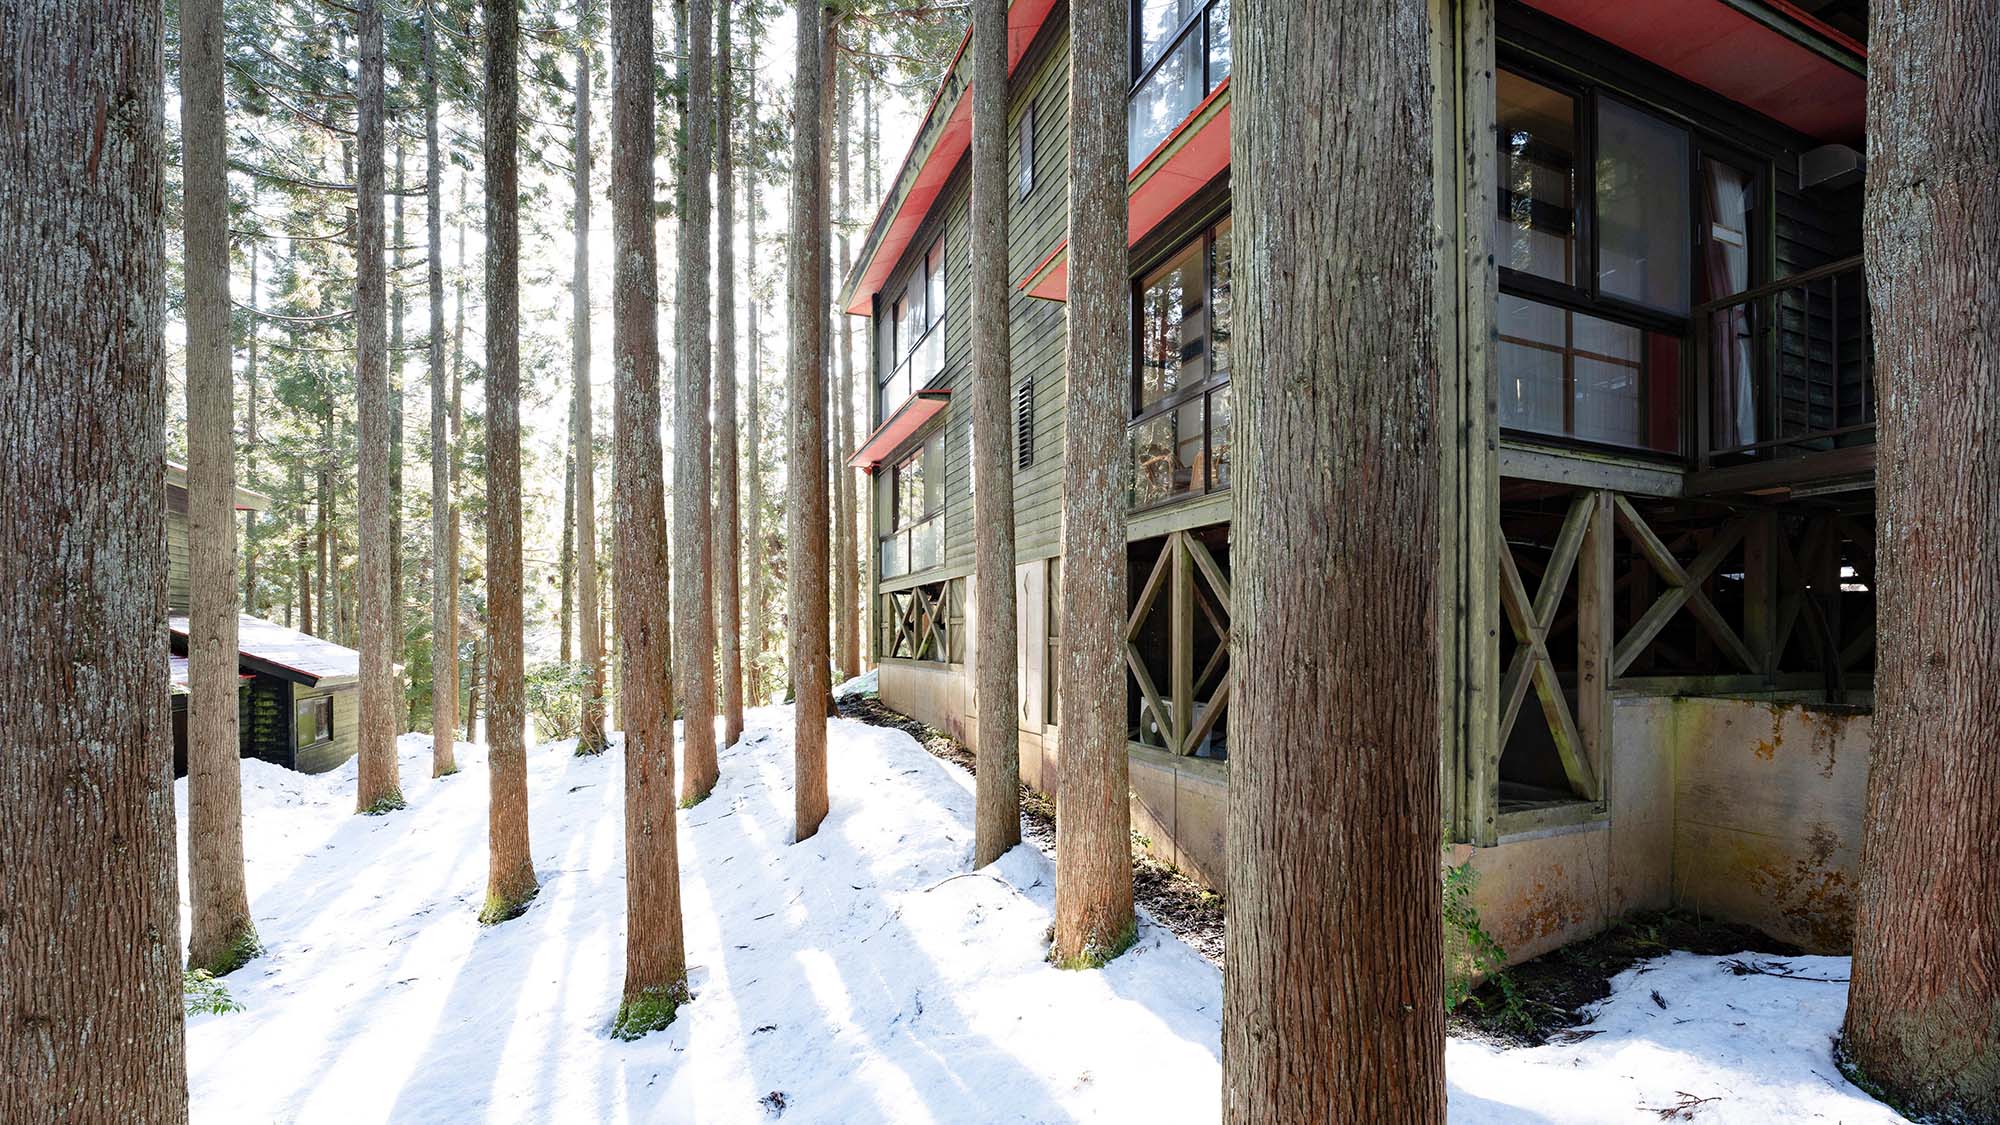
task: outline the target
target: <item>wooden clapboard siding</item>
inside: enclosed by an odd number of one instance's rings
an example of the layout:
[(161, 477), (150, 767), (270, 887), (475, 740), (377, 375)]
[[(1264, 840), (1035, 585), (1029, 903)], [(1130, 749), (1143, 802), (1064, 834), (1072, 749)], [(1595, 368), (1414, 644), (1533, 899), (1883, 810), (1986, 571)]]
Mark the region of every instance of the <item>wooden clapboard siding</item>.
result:
[[(1043, 51), (1025, 59), (1016, 79), (1018, 88), (1010, 116), (1010, 185), (1009, 276), (1018, 283), (1064, 241), (1067, 235), (1068, 79), (1069, 46), (1066, 16), (1060, 10), (1049, 21), (1054, 31)], [(1017, 559), (1023, 562), (1056, 554), (1060, 548), (1064, 393), (1066, 369), (1066, 321), (1064, 304), (1028, 296), (1017, 287), (1010, 294), (1013, 381), (1016, 387), (1030, 379), (1034, 385), (1034, 463), (1015, 472)], [(1035, 183), (1025, 199), (1019, 193), (1020, 124), (1032, 103), (1035, 115)]]
[(169, 585), (169, 613), (183, 615), (190, 613), (189, 539), (186, 492), (176, 487), (168, 487), (167, 536)]
[(333, 738), (328, 743), (294, 750), (292, 767), (302, 773), (322, 773), (338, 767), (354, 755), (358, 750), (359, 690), (353, 685), (332, 689), (314, 688), (293, 684), (290, 714), (295, 715), (298, 702), (313, 698), (330, 695), (334, 701)]

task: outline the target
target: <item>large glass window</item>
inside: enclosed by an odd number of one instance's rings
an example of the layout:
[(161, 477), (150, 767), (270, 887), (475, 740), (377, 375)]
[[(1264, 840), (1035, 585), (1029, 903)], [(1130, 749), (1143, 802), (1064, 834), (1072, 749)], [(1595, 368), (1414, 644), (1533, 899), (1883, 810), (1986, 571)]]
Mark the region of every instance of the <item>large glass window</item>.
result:
[(319, 696), (297, 700), (295, 706), (294, 744), (296, 748), (302, 749), (330, 742), (334, 736), (334, 702), (331, 696)]
[(1502, 293), (1498, 308), (1501, 421), (1509, 429), (1667, 453), (1681, 451), (1681, 361), (1691, 299), (1693, 138), (1679, 125), (1588, 87), (1564, 87), (1503, 68), (1496, 77), (1496, 196), (1494, 242)]
[(889, 321), (886, 357), (881, 366), (874, 422), (879, 425), (916, 392), (932, 382), (943, 369), (946, 301), (944, 239), (940, 233), (925, 256), (912, 271), (902, 293), (893, 299)]
[(1128, 163), (1134, 168), (1167, 138), (1230, 73), (1233, 53), (1228, 24), (1229, 0), (1132, 0), (1132, 89), (1128, 113)]
[(1133, 507), (1143, 507), (1227, 487), (1230, 422), (1228, 341), (1231, 300), (1230, 226), (1226, 221), (1199, 236), (1164, 264), (1147, 274), (1134, 289), (1135, 353), (1132, 404)]
[(943, 563), (943, 514), (945, 506), (944, 429), (938, 428), (922, 445), (894, 466), (889, 477), (885, 511), (878, 510), (889, 530), (880, 538), (879, 555), (881, 577), (890, 578), (935, 567)]

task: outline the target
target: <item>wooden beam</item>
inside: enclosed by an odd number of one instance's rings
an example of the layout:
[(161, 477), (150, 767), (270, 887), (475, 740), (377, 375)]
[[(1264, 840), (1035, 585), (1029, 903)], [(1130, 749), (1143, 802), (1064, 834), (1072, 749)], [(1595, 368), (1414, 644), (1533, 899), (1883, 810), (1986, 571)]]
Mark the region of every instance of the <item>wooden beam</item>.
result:
[(1201, 741), (1212, 729), (1221, 716), (1229, 701), (1232, 679), (1229, 673), (1225, 672), (1215, 694), (1178, 751), (1182, 757), (1194, 754)]
[[(1598, 491), (1588, 496), (1588, 517), (1577, 574), (1577, 690), (1576, 719), (1584, 755), (1593, 768), (1593, 781), (1603, 775), (1603, 767), (1609, 761), (1612, 733), (1611, 684), (1617, 593), (1615, 546), (1616, 531), (1610, 492)], [(1591, 788), (1578, 794), (1593, 801), (1603, 797), (1603, 793)]]
[(1125, 646), (1128, 667), (1141, 690), (1143, 707), (1150, 710), (1161, 732), (1163, 740), (1168, 740), (1171, 747), (1172, 727), (1164, 704), (1136, 645), (1128, 641)]
[(1170, 605), (1170, 708), (1173, 721), (1171, 745), (1182, 746), (1186, 741), (1193, 722), (1194, 655), (1193, 650), (1194, 616), (1194, 570), (1187, 547), (1189, 536), (1178, 531), (1168, 538), (1167, 549), (1173, 557)]
[(1223, 613), (1234, 616), (1231, 604), (1231, 586), (1227, 577), (1222, 574), (1219, 566), (1200, 539), (1190, 534), (1183, 534), (1182, 539), (1192, 559), (1209, 584)]
[(1171, 541), (1164, 546), (1149, 575), (1129, 616), (1124, 638), (1129, 641), (1136, 636), (1151, 607), (1170, 568)]

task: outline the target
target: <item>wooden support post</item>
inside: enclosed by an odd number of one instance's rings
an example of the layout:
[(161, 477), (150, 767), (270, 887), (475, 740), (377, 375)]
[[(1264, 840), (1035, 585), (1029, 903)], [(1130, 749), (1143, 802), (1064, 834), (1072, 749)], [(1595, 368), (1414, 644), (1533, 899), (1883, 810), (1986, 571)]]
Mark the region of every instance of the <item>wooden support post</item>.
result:
[(1170, 637), (1171, 745), (1183, 754), (1193, 726), (1194, 682), (1194, 571), (1184, 532), (1176, 532), (1169, 536), (1166, 549), (1172, 552), (1172, 580), (1170, 606)]
[(1439, 587), (1441, 780), (1446, 821), (1453, 838), (1478, 845), (1493, 845), (1497, 836), (1502, 677), (1499, 656), (1501, 555), (1507, 550), (1499, 519), (1498, 382), (1493, 318), (1498, 294), (1491, 228), (1498, 195), (1493, 157), (1495, 40), (1494, 0), (1429, 0), (1433, 123), (1434, 215), (1440, 268), (1436, 271), (1440, 374), (1438, 424), (1441, 443)]
[(1771, 682), (1775, 678), (1779, 656), (1777, 645), (1778, 627), (1776, 538), (1778, 534), (1778, 518), (1776, 512), (1760, 512), (1749, 517), (1749, 529), (1744, 542), (1743, 622), (1744, 640), (1758, 664), (1751, 670)]
[(1611, 492), (1600, 490), (1591, 494), (1589, 520), (1577, 566), (1577, 641), (1576, 700), (1578, 732), (1584, 754), (1590, 764), (1596, 790), (1581, 795), (1592, 800), (1602, 799), (1612, 737), (1612, 717), (1610, 687), (1616, 605), (1615, 549), (1616, 531)]

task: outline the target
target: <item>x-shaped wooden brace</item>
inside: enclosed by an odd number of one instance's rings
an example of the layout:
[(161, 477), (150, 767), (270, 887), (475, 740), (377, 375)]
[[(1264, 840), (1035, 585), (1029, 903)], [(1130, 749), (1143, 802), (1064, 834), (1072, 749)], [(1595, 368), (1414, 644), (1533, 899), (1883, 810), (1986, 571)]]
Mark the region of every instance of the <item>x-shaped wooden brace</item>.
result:
[(1586, 491), (1573, 500), (1532, 603), (1504, 535), (1500, 541), (1501, 599), (1518, 644), (1501, 684), (1500, 745), (1504, 746), (1516, 722), (1530, 685), (1535, 689), (1568, 780), (1577, 794), (1598, 794), (1595, 776), (1546, 643), (1591, 520), (1594, 498)]
[(1756, 672), (1760, 664), (1745, 642), (1716, 609), (1701, 588), (1732, 549), (1742, 542), (1749, 524), (1743, 520), (1729, 521), (1692, 563), (1684, 568), (1623, 495), (1614, 498), (1617, 521), (1668, 587), (1614, 647), (1611, 674), (1613, 680), (1622, 675), (1682, 607), (1687, 609), (1725, 652), (1746, 672)]

